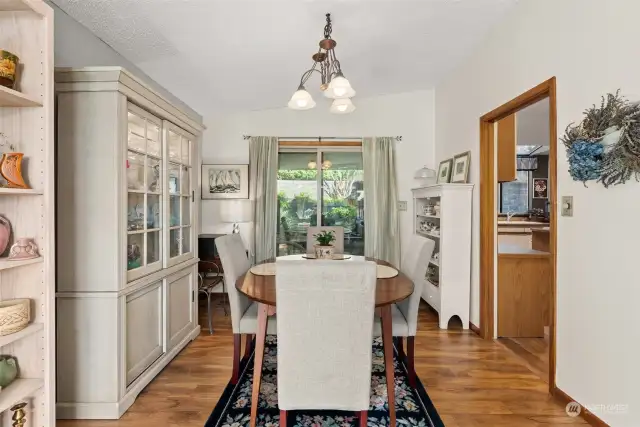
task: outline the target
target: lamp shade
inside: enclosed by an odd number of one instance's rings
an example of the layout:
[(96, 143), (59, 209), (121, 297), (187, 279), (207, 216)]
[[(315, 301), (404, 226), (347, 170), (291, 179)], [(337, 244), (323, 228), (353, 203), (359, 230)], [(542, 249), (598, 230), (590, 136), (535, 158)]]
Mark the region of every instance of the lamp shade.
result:
[(288, 107), (295, 110), (305, 110), (313, 108), (316, 104), (310, 94), (301, 86), (292, 96), (288, 104)]
[(245, 199), (240, 200), (229, 200), (221, 201), (220, 220), (224, 223), (243, 223), (252, 221), (252, 204), (251, 200)]
[(345, 114), (353, 112), (355, 109), (355, 107), (350, 99), (346, 98), (347, 99), (335, 99), (332, 104), (330, 108), (330, 112), (336, 114)]
[(332, 79), (327, 89), (325, 90), (324, 95), (329, 98), (336, 99), (352, 98), (356, 94), (354, 90), (351, 86), (349, 81), (342, 75), (339, 75)]

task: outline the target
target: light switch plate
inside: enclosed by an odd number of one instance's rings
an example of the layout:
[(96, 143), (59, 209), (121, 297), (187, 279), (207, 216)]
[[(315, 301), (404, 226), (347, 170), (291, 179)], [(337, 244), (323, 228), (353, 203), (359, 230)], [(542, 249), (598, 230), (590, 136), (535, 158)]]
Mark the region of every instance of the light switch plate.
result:
[(401, 211), (407, 211), (407, 201), (398, 201), (398, 210)]
[(573, 215), (574, 208), (573, 203), (573, 196), (562, 196), (561, 201), (562, 205), (561, 206), (561, 215), (567, 217), (572, 217)]

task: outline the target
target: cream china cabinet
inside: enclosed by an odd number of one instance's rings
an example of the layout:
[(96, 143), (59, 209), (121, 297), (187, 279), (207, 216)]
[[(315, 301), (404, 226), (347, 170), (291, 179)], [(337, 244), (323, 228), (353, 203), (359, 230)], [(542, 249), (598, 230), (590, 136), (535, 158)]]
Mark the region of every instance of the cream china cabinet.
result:
[(65, 255), (59, 258), (57, 299), (58, 383), (57, 409), (59, 418), (117, 419), (128, 409), (140, 392), (181, 349), (198, 335), (196, 294), (197, 256), (195, 242), (198, 206), (194, 186), (198, 185), (198, 145), (203, 127), (201, 117), (190, 109), (173, 104), (125, 70), (117, 67), (56, 70), (56, 86), (58, 113), (58, 194), (63, 195), (58, 204), (58, 250)]

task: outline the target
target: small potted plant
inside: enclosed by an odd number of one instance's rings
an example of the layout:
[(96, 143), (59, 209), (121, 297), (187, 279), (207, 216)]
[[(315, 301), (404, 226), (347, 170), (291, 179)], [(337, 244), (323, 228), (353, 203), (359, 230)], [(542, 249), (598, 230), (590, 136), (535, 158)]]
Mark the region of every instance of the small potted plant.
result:
[(316, 257), (318, 259), (332, 259), (334, 254), (335, 247), (332, 243), (336, 239), (333, 231), (328, 230), (324, 230), (313, 236), (316, 240), (317, 244), (314, 245)]

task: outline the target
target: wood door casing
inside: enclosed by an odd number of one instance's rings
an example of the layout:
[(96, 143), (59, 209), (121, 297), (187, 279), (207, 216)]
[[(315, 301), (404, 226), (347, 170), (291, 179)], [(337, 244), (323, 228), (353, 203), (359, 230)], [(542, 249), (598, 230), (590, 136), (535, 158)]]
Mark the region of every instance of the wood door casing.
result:
[(516, 114), (514, 113), (497, 122), (497, 176), (498, 182), (508, 182), (515, 181), (517, 177), (516, 162), (517, 128)]
[(551, 269), (549, 256), (534, 256), (530, 255), (512, 256), (499, 255), (498, 268), (498, 337), (544, 337), (544, 326), (549, 326), (550, 316), (550, 297)]

